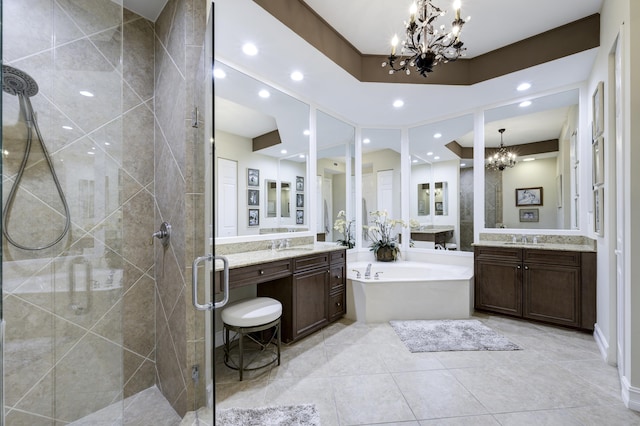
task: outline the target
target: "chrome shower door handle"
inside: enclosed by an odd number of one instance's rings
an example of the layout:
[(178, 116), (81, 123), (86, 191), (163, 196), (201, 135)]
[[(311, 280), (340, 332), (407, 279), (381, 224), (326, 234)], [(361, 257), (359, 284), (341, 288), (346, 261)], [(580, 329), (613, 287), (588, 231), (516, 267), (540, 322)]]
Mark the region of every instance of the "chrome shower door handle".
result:
[[(192, 266), (192, 303), (197, 310), (206, 311), (220, 308), (228, 303), (229, 299), (229, 264), (227, 258), (223, 256), (214, 256), (211, 254), (199, 257), (194, 260)], [(201, 262), (206, 261), (213, 261), (214, 259), (223, 261), (223, 299), (220, 301), (215, 303), (209, 302), (201, 305), (198, 301), (198, 267)]]

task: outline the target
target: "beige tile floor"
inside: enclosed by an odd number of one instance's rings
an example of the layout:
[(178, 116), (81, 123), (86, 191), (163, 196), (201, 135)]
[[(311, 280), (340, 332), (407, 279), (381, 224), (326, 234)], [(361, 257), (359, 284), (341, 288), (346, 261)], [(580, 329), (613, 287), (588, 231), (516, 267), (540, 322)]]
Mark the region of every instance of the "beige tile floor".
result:
[(626, 409), (621, 401), (617, 370), (603, 362), (592, 335), (584, 333), (490, 315), (477, 315), (476, 318), (522, 347), (521, 351), (499, 352), (463, 352), (409, 353), (388, 324), (369, 325), (342, 320), (294, 344), (283, 347), (282, 366), (246, 374), (244, 382), (238, 382), (236, 371), (228, 369), (219, 361), (216, 367), (216, 408), (245, 407), (314, 403), (320, 412), (322, 425), (536, 425), (640, 425), (640, 414)]

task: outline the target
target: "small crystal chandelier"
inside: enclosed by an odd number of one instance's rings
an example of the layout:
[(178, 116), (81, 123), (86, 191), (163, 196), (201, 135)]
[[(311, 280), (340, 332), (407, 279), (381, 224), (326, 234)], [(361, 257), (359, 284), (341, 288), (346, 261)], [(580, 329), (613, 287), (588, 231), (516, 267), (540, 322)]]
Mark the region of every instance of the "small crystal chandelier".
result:
[(505, 128), (498, 130), (500, 134), (500, 147), (496, 153), (488, 157), (486, 167), (490, 169), (503, 171), (506, 168), (515, 166), (516, 162), (516, 154), (507, 150), (503, 145), (503, 133), (505, 132)]
[(445, 26), (441, 25), (439, 29), (435, 28), (435, 22), (438, 17), (444, 16), (446, 12), (436, 6), (429, 0), (418, 0), (411, 5), (409, 22), (405, 22), (406, 32), (406, 39), (402, 41), (400, 56), (396, 56), (396, 47), (399, 41), (397, 36), (393, 36), (391, 53), (387, 61), (382, 62), (382, 67), (390, 66), (389, 75), (399, 71), (405, 71), (408, 76), (410, 72), (410, 67), (414, 67), (422, 76), (426, 77), (428, 73), (433, 71), (433, 67), (441, 62), (456, 61), (466, 49), (460, 39), (461, 30), (466, 21), (460, 18), (460, 0), (454, 1), (455, 18), (449, 31), (445, 33)]

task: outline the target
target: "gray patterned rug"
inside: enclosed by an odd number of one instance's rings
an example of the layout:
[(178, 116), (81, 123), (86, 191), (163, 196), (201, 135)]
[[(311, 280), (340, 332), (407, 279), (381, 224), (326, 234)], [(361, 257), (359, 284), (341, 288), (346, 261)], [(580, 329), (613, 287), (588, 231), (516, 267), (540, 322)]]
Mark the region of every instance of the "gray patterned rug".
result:
[(219, 426), (292, 426), (320, 426), (320, 418), (314, 404), (303, 405), (268, 407), (252, 409), (234, 408), (218, 410), (216, 414), (216, 425)]
[(411, 352), (467, 351), (505, 351), (520, 350), (521, 348), (477, 320), (413, 320), (409, 321), (390, 321), (391, 325), (400, 338)]

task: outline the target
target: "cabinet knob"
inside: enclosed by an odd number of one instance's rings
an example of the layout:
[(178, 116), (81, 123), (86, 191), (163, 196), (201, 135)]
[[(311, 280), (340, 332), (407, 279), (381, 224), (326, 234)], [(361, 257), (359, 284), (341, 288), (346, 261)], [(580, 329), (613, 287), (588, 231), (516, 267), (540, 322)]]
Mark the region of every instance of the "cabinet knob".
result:
[(517, 269), (521, 269), (521, 266), (519, 265), (517, 265)]
[(524, 269), (526, 270), (529, 270), (529, 267), (527, 266), (526, 265)]
[(337, 307), (341, 307), (342, 303), (341, 302), (337, 302), (336, 305)]
[(341, 275), (336, 275), (335, 278), (337, 279), (341, 279)]
[(330, 274), (330, 270), (327, 270), (327, 273)]
[(260, 275), (264, 275), (264, 270), (260, 270), (259, 273)]

